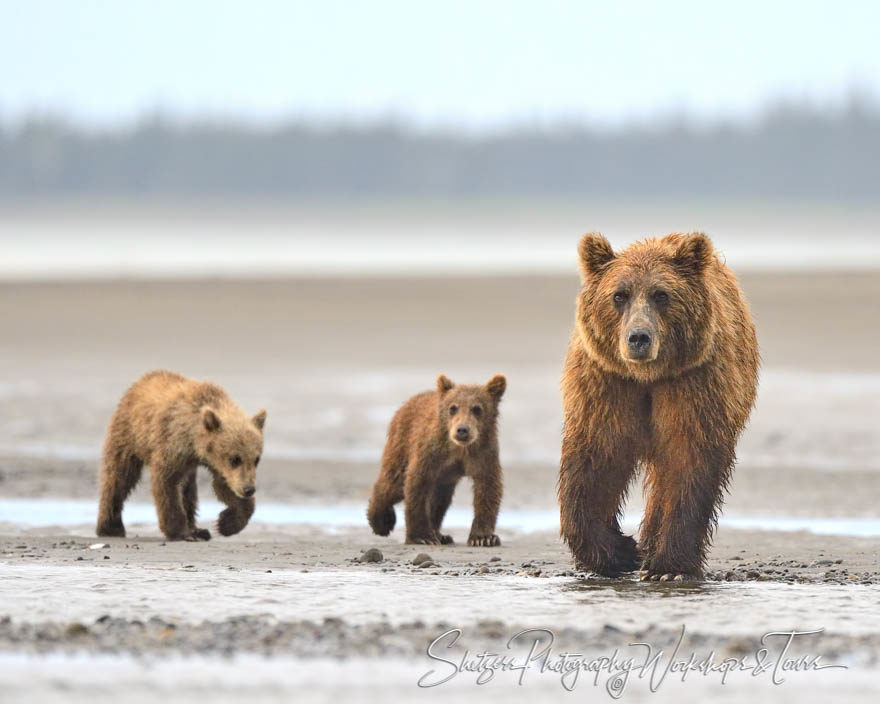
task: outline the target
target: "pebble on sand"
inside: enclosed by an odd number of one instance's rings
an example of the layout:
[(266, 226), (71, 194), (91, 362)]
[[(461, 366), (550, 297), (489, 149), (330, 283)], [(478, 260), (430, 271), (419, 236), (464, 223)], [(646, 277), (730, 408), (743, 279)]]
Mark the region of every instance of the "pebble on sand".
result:
[(376, 563), (381, 562), (385, 559), (382, 553), (378, 548), (370, 548), (363, 553), (357, 560), (364, 563)]
[(412, 564), (417, 566), (421, 565), (426, 562), (434, 562), (431, 556), (425, 553), (420, 553), (412, 560)]

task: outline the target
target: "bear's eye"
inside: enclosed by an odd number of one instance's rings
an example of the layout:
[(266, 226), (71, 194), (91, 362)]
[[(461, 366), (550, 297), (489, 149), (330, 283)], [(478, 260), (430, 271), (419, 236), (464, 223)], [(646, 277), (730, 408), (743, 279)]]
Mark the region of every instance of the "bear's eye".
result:
[(629, 294), (624, 291), (619, 291), (614, 293), (613, 299), (616, 304), (622, 304), (626, 302), (629, 298)]
[(476, 417), (480, 417), (482, 413), (482, 408), (479, 406), (473, 406), (471, 410), (472, 414)]
[(257, 467), (260, 461), (260, 456), (257, 456), (254, 462), (254, 466)]
[(458, 411), (458, 407), (457, 405), (453, 405), (449, 407), (449, 412), (450, 416), (454, 416), (457, 412)]
[(236, 468), (242, 465), (242, 459), (240, 455), (235, 455), (230, 458), (230, 463), (231, 467)]
[(664, 291), (654, 291), (654, 302), (663, 305), (669, 303), (669, 294)]

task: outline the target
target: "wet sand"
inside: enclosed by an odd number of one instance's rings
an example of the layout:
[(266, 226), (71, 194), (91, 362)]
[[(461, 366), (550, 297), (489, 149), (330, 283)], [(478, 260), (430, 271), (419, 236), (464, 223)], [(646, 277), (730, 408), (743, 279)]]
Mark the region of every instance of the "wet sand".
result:
[[(878, 539), (719, 528), (704, 584), (641, 584), (636, 577), (603, 581), (573, 572), (569, 555), (554, 532), (507, 531), (500, 549), (404, 546), (399, 530), (386, 540), (370, 534), (368, 527), (281, 526), (255, 522), (240, 535), (203, 544), (164, 543), (154, 523), (130, 524), (128, 539), (94, 539), (90, 524), (29, 526), (0, 520), (0, 689), (19, 699), (83, 701), (99, 694), (115, 698), (146, 682), (168, 701), (249, 697), (256, 701), (288, 700), (306, 688), (313, 700), (414, 697), (416, 679), (430, 667), (424, 648), (447, 627), (462, 627), (470, 649), (497, 648), (524, 625), (553, 629), (564, 647), (602, 653), (642, 638), (667, 646), (686, 625), (688, 650), (715, 649), (721, 654), (751, 653), (764, 631), (787, 628), (828, 629), (804, 646), (852, 669), (802, 673), (782, 687), (744, 677), (732, 688), (704, 679), (626, 697), (655, 701), (691, 696), (824, 699), (838, 695), (869, 700), (880, 652)], [(268, 406), (267, 446), (259, 477), (259, 499), (301, 505), (365, 505), (390, 413), (407, 395), (426, 387), (438, 372), (476, 381), (503, 370), (511, 381), (502, 411), (501, 439), (506, 491), (503, 509), (554, 509), (560, 415), (556, 381), (571, 324), (576, 277), (542, 277), (0, 284), (0, 363), (0, 498), (93, 499), (98, 455), (106, 419), (125, 386), (149, 368), (165, 367), (223, 383), (247, 407)], [(739, 452), (741, 459), (725, 508), (727, 516), (879, 517), (875, 498), (880, 495), (878, 326), (864, 326), (863, 310), (852, 303), (880, 297), (880, 277), (870, 274), (745, 274), (741, 278), (757, 319), (764, 361), (761, 396)], [(556, 679), (539, 678), (519, 689), (511, 681), (476, 690), (471, 676), (429, 691), (447, 701), (566, 695)], [(218, 691), (226, 656), (254, 675)], [(462, 482), (453, 509), (468, 511), (471, 489)], [(417, 567), (411, 562), (418, 552), (429, 553), (436, 567)], [(384, 554), (378, 564), (357, 561), (373, 546)], [(639, 512), (642, 493), (634, 487), (627, 512)], [(149, 502), (146, 479), (131, 500)], [(202, 497), (211, 497), (205, 476), (200, 477)], [(461, 544), (467, 531), (451, 531)]]

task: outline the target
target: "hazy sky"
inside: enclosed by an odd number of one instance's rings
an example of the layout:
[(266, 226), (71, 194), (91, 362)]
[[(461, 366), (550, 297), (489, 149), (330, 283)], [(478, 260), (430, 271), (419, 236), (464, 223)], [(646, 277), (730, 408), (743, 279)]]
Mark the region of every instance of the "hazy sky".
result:
[(400, 0), (388, 2), (167, 0), (0, 0), (0, 117), (12, 120), (32, 111), (52, 111), (102, 123), (128, 120), (142, 112), (158, 109), (185, 117), (206, 113), (268, 121), (294, 115), (368, 120), (389, 113), (430, 125), (452, 124), (483, 128), (524, 120), (586, 119), (604, 124), (682, 112), (696, 117), (747, 116), (778, 95), (840, 104), (853, 88), (880, 94), (880, 2), (757, 2), (715, 3), (702, 1), (630, 2), (587, 1), (477, 2)]

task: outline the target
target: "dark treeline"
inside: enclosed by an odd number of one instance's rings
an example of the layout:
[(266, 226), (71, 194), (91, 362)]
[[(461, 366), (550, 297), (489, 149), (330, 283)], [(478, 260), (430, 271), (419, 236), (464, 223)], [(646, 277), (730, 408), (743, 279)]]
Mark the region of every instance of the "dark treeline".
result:
[(502, 135), (471, 137), (442, 133), (419, 133), (394, 124), (321, 128), (293, 123), (270, 130), (231, 124), (180, 124), (160, 119), (147, 120), (128, 130), (87, 131), (59, 120), (35, 119), (0, 130), (0, 196), (95, 195), (252, 196), (524, 196), (623, 195), (770, 196), (820, 198), (862, 198), (880, 195), (880, 110), (854, 103), (848, 110), (831, 113), (796, 107), (773, 109), (755, 124), (729, 124), (698, 128), (682, 123), (607, 131), (566, 128), (554, 130), (521, 129)]

